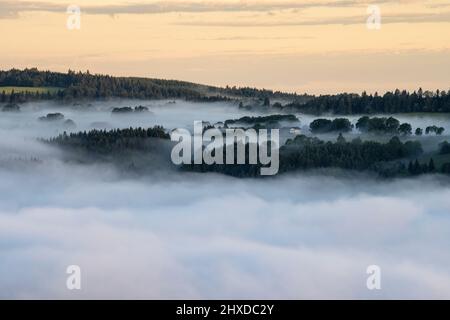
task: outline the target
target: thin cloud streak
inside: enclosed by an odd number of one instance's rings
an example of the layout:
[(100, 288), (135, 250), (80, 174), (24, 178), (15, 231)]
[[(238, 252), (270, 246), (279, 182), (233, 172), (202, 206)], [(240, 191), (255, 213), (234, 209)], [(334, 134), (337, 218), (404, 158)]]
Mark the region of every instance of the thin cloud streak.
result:
[[(96, 5), (83, 7), (83, 12), (89, 14), (107, 15), (130, 14), (153, 14), (176, 13), (197, 13), (220, 12), (267, 12), (279, 10), (286, 10), (305, 9), (325, 7), (352, 7), (359, 6), (369, 3), (365, 1), (347, 0), (342, 1), (322, 1), (318, 2), (302, 1), (274, 1), (266, 2), (250, 1), (228, 2), (185, 1), (181, 2), (169, 1), (149, 3), (139, 3), (115, 5)], [(44, 2), (4, 1), (0, 6), (0, 17), (17, 17), (19, 13), (24, 12), (36, 11), (57, 12), (65, 12), (68, 4), (57, 4), (49, 2)]]
[[(284, 10), (297, 10), (317, 8), (333, 8), (358, 7), (367, 5), (370, 1), (347, 0), (345, 1), (325, 1), (317, 2), (297, 1), (269, 2), (245, 1), (229, 3), (223, 2), (195, 2), (191, 1), (181, 2), (168, 1), (164, 2), (124, 4), (118, 5), (97, 5), (82, 7), (82, 13), (96, 15), (109, 15), (134, 14), (138, 15), (153, 14), (184, 13), (242, 12), (268, 12)], [(364, 23), (367, 17), (363, 15), (343, 17), (321, 19), (321, 18), (299, 21), (268, 21), (264, 22), (250, 21), (189, 21), (172, 23), (173, 25), (190, 26), (241, 27), (266, 27), (334, 25), (351, 25)], [(4, 1), (0, 5), (0, 18), (17, 18), (22, 12), (42, 12), (65, 13), (67, 9), (67, 4), (60, 4), (45, 2)], [(382, 15), (382, 24), (401, 23), (450, 23), (450, 12), (441, 12), (439, 13), (422, 13)], [(445, 7), (445, 4), (435, 4), (434, 7)], [(378, 5), (387, 1), (378, 1)]]
[[(365, 23), (367, 18), (366, 16), (358, 15), (359, 16), (344, 17), (328, 19), (323, 19), (299, 21), (283, 21), (259, 22), (249, 21), (245, 22), (241, 21), (190, 21), (174, 23), (174, 25), (185, 26), (196, 26), (201, 27), (205, 26), (220, 27), (274, 27), (297, 26), (310, 26), (333, 25), (352, 25)], [(417, 14), (395, 15), (384, 15), (382, 18), (382, 24), (405, 23), (450, 23), (450, 12), (442, 12), (444, 13), (432, 14)]]

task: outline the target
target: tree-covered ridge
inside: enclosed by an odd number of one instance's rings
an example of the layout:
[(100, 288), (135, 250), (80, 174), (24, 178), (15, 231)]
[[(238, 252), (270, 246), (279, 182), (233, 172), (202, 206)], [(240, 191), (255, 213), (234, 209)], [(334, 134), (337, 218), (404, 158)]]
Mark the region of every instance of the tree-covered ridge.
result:
[(220, 90), (227, 94), (235, 97), (248, 98), (255, 98), (262, 99), (266, 106), (270, 100), (268, 100), (269, 98), (274, 99), (288, 99), (294, 101), (306, 101), (314, 96), (306, 94), (300, 95), (296, 93), (290, 93), (265, 89), (261, 89), (248, 87), (240, 87), (232, 86), (234, 87), (227, 86)]
[(54, 138), (48, 140), (49, 143), (66, 148), (82, 150), (98, 154), (108, 154), (112, 152), (123, 152), (131, 150), (144, 151), (147, 147), (149, 138), (170, 139), (170, 135), (166, 132), (164, 128), (160, 126), (156, 126), (152, 128), (134, 128), (107, 130), (94, 130), (68, 134), (64, 132), (64, 133)]
[(363, 93), (362, 95), (345, 93), (334, 95), (321, 95), (308, 100), (304, 103), (294, 102), (283, 107), (285, 109), (293, 109), (304, 113), (317, 114), (329, 113), (334, 114), (368, 114), (383, 113), (388, 114), (397, 113), (420, 112), (450, 112), (450, 90), (432, 92), (419, 90), (412, 93), (405, 91), (396, 90), (393, 92), (387, 92), (383, 95), (374, 94), (370, 95)]
[(231, 87), (221, 88), (182, 81), (144, 78), (140, 77), (115, 77), (107, 75), (91, 74), (87, 72), (75, 72), (70, 70), (66, 73), (46, 71), (40, 71), (35, 68), (22, 70), (14, 69), (6, 71), (0, 71), (0, 87), (20, 87), (39, 88), (39, 90), (22, 91), (0, 91), (0, 102), (20, 102), (43, 99), (69, 99), (88, 98), (93, 99), (114, 97), (118, 98), (153, 99), (177, 98), (202, 102), (212, 102), (226, 100), (235, 97), (248, 97), (261, 99), (270, 98), (281, 98), (300, 99), (298, 95), (250, 88), (241, 88)]
[(106, 75), (95, 75), (88, 73), (76, 72), (69, 70), (68, 73), (62, 73), (47, 71), (40, 71), (36, 69), (29, 69), (21, 70), (13, 69), (8, 71), (0, 71), (0, 86), (37, 87), (56, 87), (61, 89), (56, 92), (12, 92), (9, 96), (5, 93), (1, 92), (2, 95), (1, 100), (6, 100), (21, 101), (34, 98), (39, 99), (47, 99), (106, 98), (110, 97), (127, 98), (151, 99), (174, 98), (188, 98), (192, 99), (199, 98), (203, 96), (202, 92), (206, 92), (208, 87), (180, 81), (138, 78), (114, 77)]
[[(347, 93), (316, 96), (244, 87), (228, 87), (222, 88), (174, 80), (153, 79), (136, 77), (117, 77), (70, 71), (66, 73), (36, 70), (32, 69), (0, 71), (0, 87), (36, 88), (36, 90), (0, 90), (0, 102), (21, 102), (33, 100), (64, 99), (68, 100), (85, 98), (90, 99), (108, 98), (159, 99), (179, 98), (193, 101), (206, 102), (224, 101), (232, 99), (241, 100), (253, 99), (263, 102), (262, 107), (270, 107), (279, 110), (318, 114), (328, 113), (335, 114), (358, 114), (428, 112), (450, 112), (450, 91), (440, 90), (433, 92), (420, 89), (411, 93), (397, 89), (393, 92), (387, 92), (383, 95), (362, 93), (362, 94)], [(284, 106), (278, 101), (270, 105), (270, 99), (288, 101)]]

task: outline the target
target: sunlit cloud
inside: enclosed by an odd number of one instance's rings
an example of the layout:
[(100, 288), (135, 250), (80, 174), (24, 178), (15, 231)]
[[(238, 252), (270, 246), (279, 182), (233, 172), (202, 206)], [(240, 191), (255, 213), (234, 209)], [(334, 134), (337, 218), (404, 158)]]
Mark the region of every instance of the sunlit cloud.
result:
[[(361, 15), (356, 16), (351, 16), (325, 19), (319, 18), (300, 21), (260, 21), (256, 20), (252, 21), (209, 21), (205, 20), (176, 22), (177, 25), (206, 27), (204, 26), (219, 27), (234, 27), (238, 28), (245, 27), (270, 27), (293, 26), (314, 26), (337, 25), (362, 25), (365, 21), (366, 17)], [(443, 12), (439, 13), (404, 14), (390, 15), (383, 15), (383, 24), (404, 23), (408, 24), (429, 23), (450, 23), (450, 12)]]
[[(108, 15), (127, 14), (149, 14), (174, 13), (194, 13), (217, 12), (267, 12), (281, 10), (287, 10), (313, 8), (328, 7), (343, 7), (358, 6), (365, 2), (350, 0), (320, 1), (294, 1), (289, 0), (285, 1), (155, 1), (150, 3), (146, 2), (139, 2), (124, 4), (111, 3), (99, 5), (94, 1), (82, 8), (84, 12), (90, 14), (104, 14)], [(39, 11), (58, 12), (64, 12), (68, 4), (57, 3), (41, 1), (3, 1), (0, 5), (0, 16), (16, 16), (21, 12)]]

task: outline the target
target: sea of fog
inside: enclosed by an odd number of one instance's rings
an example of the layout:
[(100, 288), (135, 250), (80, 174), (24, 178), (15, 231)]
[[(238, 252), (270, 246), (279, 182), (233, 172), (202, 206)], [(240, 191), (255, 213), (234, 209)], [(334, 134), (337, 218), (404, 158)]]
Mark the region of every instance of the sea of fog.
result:
[[(117, 101), (92, 104), (92, 111), (39, 103), (24, 105), (18, 114), (0, 113), (0, 298), (138, 298), (253, 298), (332, 298), (450, 298), (450, 192), (447, 178), (435, 175), (412, 179), (381, 180), (362, 174), (342, 175), (325, 175), (320, 172), (299, 173), (264, 179), (237, 179), (219, 175), (170, 172), (139, 177), (125, 177), (112, 166), (105, 164), (80, 165), (62, 161), (61, 151), (37, 142), (35, 137), (50, 137), (65, 130), (56, 124), (38, 122), (37, 118), (49, 112), (60, 112), (77, 123), (77, 130), (86, 130), (96, 123), (108, 123), (111, 127), (148, 126), (161, 124), (168, 128), (187, 127), (195, 120), (219, 121), (249, 115), (228, 104), (209, 104)], [(153, 114), (125, 117), (111, 117), (111, 107), (148, 105)], [(70, 265), (81, 266), (83, 289), (71, 291), (66, 288), (66, 268)], [(381, 290), (368, 290), (366, 286), (368, 265), (378, 265), (381, 269)], [(422, 126), (433, 124), (449, 127), (447, 119), (415, 116), (400, 119)], [(311, 117), (302, 116), (302, 125), (306, 125)], [(34, 156), (38, 162), (26, 161)]]

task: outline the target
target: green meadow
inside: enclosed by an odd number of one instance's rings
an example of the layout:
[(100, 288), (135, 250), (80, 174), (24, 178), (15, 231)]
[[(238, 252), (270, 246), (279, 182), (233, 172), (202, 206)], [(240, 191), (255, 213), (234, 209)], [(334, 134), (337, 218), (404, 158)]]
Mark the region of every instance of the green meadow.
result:
[(8, 86), (4, 87), (0, 86), (0, 94), (4, 92), (7, 94), (9, 94), (14, 91), (16, 93), (26, 92), (33, 93), (37, 93), (35, 92), (42, 93), (48, 93), (46, 92), (54, 93), (58, 91), (63, 89), (64, 88), (52, 87), (26, 87)]

